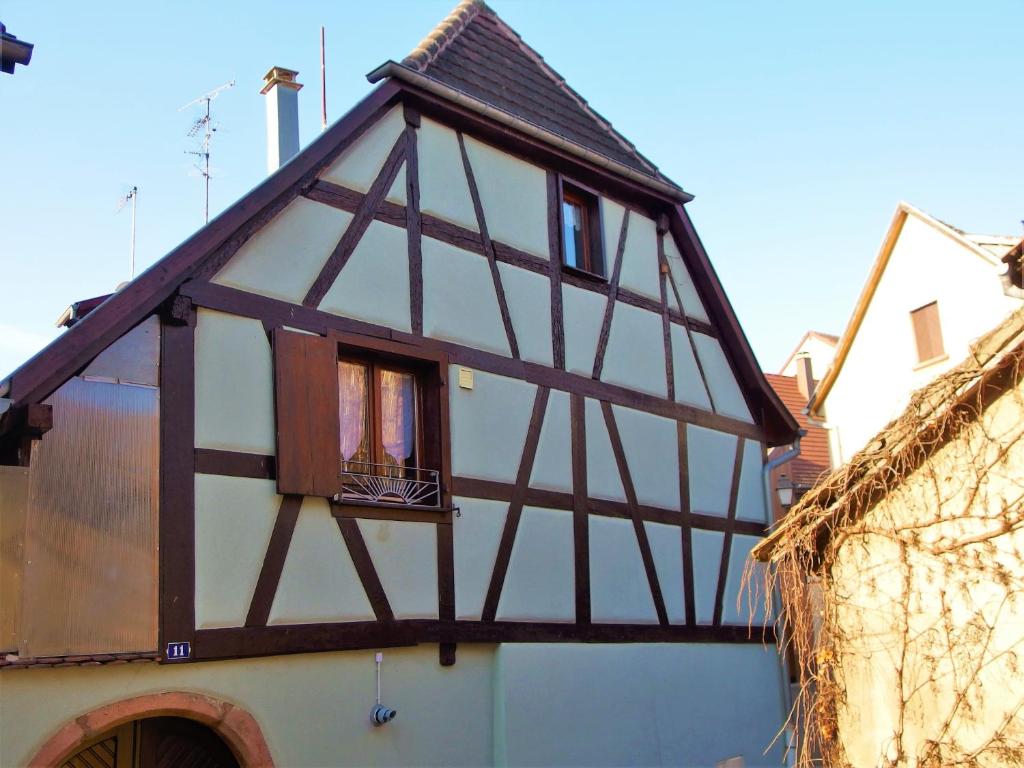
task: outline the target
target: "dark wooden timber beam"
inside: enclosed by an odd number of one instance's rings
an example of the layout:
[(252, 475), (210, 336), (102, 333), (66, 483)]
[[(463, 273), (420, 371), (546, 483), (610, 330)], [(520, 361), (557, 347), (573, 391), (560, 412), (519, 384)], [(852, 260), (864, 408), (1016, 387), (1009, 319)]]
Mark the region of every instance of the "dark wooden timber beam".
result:
[(344, 331), (408, 344), (412, 348), (426, 348), (447, 352), (454, 363), (609, 402), (654, 414), (757, 440), (763, 440), (761, 429), (756, 425), (655, 396), (534, 363), (510, 358), (438, 339), (426, 338), (365, 322), (339, 316), (306, 307), (216, 284), (194, 281), (185, 284), (180, 291), (199, 306), (324, 334), (330, 330)]

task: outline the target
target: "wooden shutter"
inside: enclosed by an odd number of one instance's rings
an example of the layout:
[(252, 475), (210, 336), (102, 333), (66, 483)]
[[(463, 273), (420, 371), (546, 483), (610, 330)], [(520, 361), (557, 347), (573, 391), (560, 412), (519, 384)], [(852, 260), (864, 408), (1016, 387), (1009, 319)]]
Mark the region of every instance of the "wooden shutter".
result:
[(911, 316), (918, 355), (918, 361), (922, 362), (939, 357), (944, 353), (943, 343), (937, 305), (935, 301), (911, 312)]
[(277, 451), (277, 487), (280, 494), (299, 494), (329, 497), (339, 492), (341, 463), (339, 433), (338, 356), (336, 340), (276, 328), (274, 335), (275, 391)]

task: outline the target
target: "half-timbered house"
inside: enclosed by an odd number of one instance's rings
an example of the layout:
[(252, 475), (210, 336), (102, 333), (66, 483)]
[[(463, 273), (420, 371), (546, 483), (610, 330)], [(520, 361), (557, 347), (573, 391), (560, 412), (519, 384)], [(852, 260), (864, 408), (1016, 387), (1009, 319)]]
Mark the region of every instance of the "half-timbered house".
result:
[[(0, 764), (54, 764), (154, 765), (172, 749), (250, 765), (710, 764), (740, 756), (749, 765), (779, 763), (779, 745), (765, 752), (784, 718), (783, 676), (764, 616), (737, 599), (749, 551), (766, 532), (763, 462), (767, 447), (791, 442), (798, 427), (765, 382), (684, 207), (691, 198), (613, 129), (486, 5), (467, 0), (408, 57), (371, 73), (377, 89), (250, 193), (77, 323), (2, 383), (0, 510), (4, 517)], [(375, 729), (368, 714), (376, 702), (399, 712), (396, 719)], [(292, 72), (274, 69), (265, 89), (296, 90)]]

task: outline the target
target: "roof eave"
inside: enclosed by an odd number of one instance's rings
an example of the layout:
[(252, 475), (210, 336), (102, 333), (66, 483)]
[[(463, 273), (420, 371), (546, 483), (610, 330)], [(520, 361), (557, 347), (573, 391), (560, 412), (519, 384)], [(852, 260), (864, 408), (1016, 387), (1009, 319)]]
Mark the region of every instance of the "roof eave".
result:
[(673, 183), (645, 174), (529, 121), (517, 116), (392, 60), (390, 60), (366, 75), (369, 82), (374, 83), (389, 77), (407, 83), (553, 146), (603, 169), (613, 172), (676, 202), (686, 204), (695, 198)]

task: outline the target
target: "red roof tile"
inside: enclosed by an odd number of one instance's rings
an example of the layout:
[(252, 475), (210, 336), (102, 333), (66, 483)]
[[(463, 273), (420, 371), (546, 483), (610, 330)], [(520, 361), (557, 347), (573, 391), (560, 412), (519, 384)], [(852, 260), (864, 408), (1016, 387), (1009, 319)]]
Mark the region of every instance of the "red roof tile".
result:
[(767, 380), (787, 408), (807, 434), (802, 438), (799, 456), (787, 464), (782, 471), (789, 476), (798, 488), (807, 488), (812, 487), (822, 475), (830, 470), (830, 458), (828, 434), (825, 428), (812, 424), (802, 412), (806, 405), (806, 399), (801, 395), (796, 378), (777, 374), (765, 373)]

